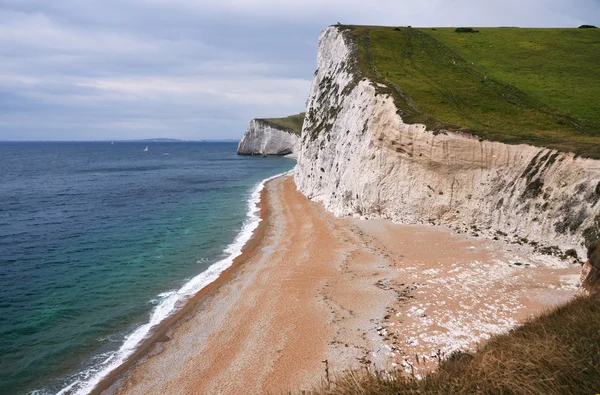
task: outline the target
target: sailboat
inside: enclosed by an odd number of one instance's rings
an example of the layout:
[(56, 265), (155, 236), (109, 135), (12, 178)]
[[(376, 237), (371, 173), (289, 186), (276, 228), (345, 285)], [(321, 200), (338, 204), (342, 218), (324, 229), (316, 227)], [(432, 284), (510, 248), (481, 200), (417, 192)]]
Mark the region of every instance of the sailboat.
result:
[(148, 152), (148, 146), (146, 146), (143, 151), (144, 152)]

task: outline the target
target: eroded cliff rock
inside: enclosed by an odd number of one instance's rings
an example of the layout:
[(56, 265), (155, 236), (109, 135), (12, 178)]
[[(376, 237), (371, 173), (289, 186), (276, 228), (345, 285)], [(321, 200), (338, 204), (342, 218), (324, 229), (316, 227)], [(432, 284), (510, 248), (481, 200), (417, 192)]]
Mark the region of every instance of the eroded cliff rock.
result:
[(596, 294), (600, 293), (600, 241), (591, 245), (588, 250), (588, 261), (583, 265), (581, 276), (581, 289), (588, 294)]
[(287, 155), (297, 153), (299, 145), (299, 136), (295, 134), (291, 131), (279, 128), (263, 120), (257, 119), (253, 119), (250, 123), (247, 130), (238, 145), (237, 151), (238, 155)]
[(432, 223), (521, 243), (528, 243), (546, 253), (584, 258), (587, 245), (600, 236), (600, 161), (578, 158), (572, 154), (526, 145), (513, 145), (483, 140), (468, 134), (428, 131), (423, 124), (405, 124), (400, 116), (392, 98), (384, 94), (378, 94), (373, 83), (362, 76), (356, 65), (355, 46), (350, 35), (339, 27), (329, 27), (320, 34), (318, 50), (318, 69), (314, 76), (308, 102), (297, 166), (294, 176), (299, 190), (312, 200), (321, 201), (333, 214), (389, 219), (402, 223)]

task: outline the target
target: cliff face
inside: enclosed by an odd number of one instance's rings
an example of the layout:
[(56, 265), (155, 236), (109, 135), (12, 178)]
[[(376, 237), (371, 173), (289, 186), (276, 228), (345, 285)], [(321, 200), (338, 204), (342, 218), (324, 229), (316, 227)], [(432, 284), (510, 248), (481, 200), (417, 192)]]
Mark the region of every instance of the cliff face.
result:
[(430, 132), (422, 124), (404, 124), (391, 97), (377, 93), (374, 85), (357, 71), (354, 43), (349, 35), (335, 26), (321, 32), (318, 49), (318, 69), (314, 77), (308, 102), (297, 166), (294, 177), (299, 190), (311, 199), (323, 202), (327, 209), (337, 215), (350, 215), (371, 218), (387, 218), (397, 222), (442, 224), (454, 228), (539, 246), (542, 251), (560, 254), (574, 248), (581, 259), (585, 256), (585, 240), (591, 241), (600, 234), (600, 161), (577, 158), (570, 154), (527, 145), (512, 145), (482, 140), (470, 135), (451, 132)]
[(295, 134), (285, 130), (277, 128), (261, 120), (253, 119), (250, 123), (248, 129), (239, 143), (237, 151), (238, 155), (284, 155), (293, 154), (298, 151), (299, 143), (299, 137)]
[(596, 294), (600, 293), (600, 242), (597, 242), (588, 248), (588, 261), (583, 265), (581, 276), (581, 289), (583, 293), (592, 294)]

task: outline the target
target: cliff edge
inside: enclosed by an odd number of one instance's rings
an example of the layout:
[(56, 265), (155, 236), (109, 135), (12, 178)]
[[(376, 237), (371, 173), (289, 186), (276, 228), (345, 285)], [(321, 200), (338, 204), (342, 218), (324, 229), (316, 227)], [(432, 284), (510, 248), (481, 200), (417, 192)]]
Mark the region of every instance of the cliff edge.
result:
[(458, 231), (498, 238), (517, 243), (529, 243), (542, 253), (583, 258), (589, 245), (600, 236), (600, 161), (578, 157), (573, 154), (536, 146), (489, 141), (469, 133), (445, 130), (430, 130), (422, 123), (405, 123), (391, 93), (386, 93), (387, 87), (366, 77), (359, 64), (358, 47), (350, 29), (332, 26), (321, 32), (318, 45), (317, 68), (313, 79), (301, 139), (301, 145), (294, 177), (298, 189), (309, 198), (323, 203), (326, 209), (339, 216), (353, 216), (367, 218), (386, 218), (401, 223), (428, 223), (448, 226)]
[(304, 114), (300, 114), (284, 118), (262, 119), (253, 119), (250, 123), (247, 130), (238, 145), (237, 155), (258, 155), (265, 156), (274, 155), (278, 156), (289, 155), (295, 155), (299, 149), (300, 139), (300, 132), (304, 118)]

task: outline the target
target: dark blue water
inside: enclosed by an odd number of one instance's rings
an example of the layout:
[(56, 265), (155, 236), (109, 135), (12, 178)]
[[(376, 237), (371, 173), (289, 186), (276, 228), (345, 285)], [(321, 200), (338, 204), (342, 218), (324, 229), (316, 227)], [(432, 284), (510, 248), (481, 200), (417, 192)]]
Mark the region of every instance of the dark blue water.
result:
[(148, 143), (148, 152), (143, 152), (146, 143), (117, 143), (0, 143), (0, 394), (25, 393), (34, 390), (53, 393), (82, 378), (81, 374), (114, 353), (123, 343), (125, 336), (149, 320), (151, 311), (167, 296), (165, 292), (175, 290), (225, 256), (224, 249), (235, 239), (247, 218), (249, 196), (254, 186), (262, 179), (291, 169), (296, 163), (291, 159), (238, 157), (235, 143)]

